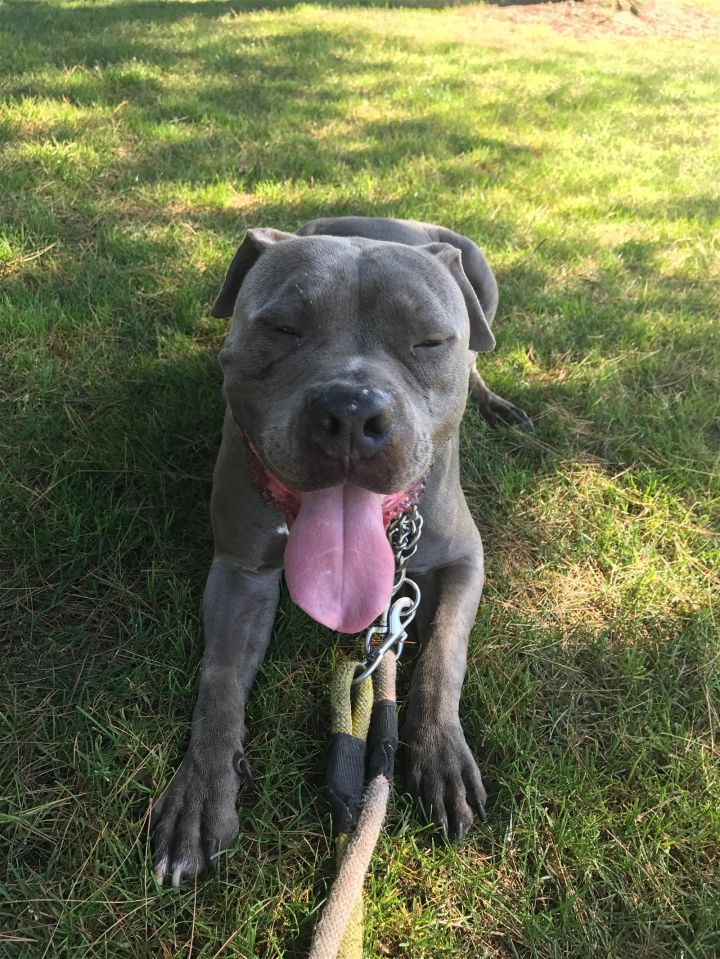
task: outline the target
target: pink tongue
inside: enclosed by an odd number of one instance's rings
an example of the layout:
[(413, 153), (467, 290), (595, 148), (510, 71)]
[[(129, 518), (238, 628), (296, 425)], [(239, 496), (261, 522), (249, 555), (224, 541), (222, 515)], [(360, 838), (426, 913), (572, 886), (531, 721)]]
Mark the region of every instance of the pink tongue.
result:
[(368, 627), (385, 607), (390, 597), (394, 576), (394, 559), (385, 531), (382, 510), (383, 496), (354, 486), (337, 486), (314, 492), (302, 493), (300, 510), (291, 528), (285, 554), (285, 577), (293, 601), (321, 624), (339, 632), (354, 633)]

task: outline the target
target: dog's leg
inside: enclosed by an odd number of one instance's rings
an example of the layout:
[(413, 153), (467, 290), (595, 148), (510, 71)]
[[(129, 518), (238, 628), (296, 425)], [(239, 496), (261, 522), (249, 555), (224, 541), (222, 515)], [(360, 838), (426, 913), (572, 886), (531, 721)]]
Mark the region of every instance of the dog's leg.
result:
[(241, 783), (251, 775), (243, 751), (245, 704), (256, 673), (268, 646), (279, 596), (280, 570), (258, 572), (248, 571), (226, 560), (216, 560), (211, 569), (204, 594), (203, 613), (206, 643), (189, 747), (181, 766), (154, 807), (151, 823), (155, 872), (160, 883), (169, 877), (174, 887), (212, 866), (215, 854), (233, 843), (238, 831), (236, 800)]
[(470, 369), (470, 379), (469, 383), (470, 395), (475, 402), (479, 412), (489, 425), (495, 426), (502, 422), (506, 424), (519, 426), (529, 432), (533, 431), (534, 427), (532, 421), (524, 411), (510, 402), (491, 391), (484, 382), (474, 366)]
[(412, 679), (402, 726), (402, 739), (406, 749), (405, 769), (407, 789), (420, 804), (425, 818), (438, 826), (446, 838), (462, 840), (477, 813), (484, 821), (486, 795), (478, 766), (466, 742), (459, 720), (459, 702), (466, 669), (469, 630), (473, 625), (484, 582), (481, 546), (477, 535), (478, 558), (457, 562), (421, 576), (414, 575), (422, 593), (418, 625), (421, 650)]

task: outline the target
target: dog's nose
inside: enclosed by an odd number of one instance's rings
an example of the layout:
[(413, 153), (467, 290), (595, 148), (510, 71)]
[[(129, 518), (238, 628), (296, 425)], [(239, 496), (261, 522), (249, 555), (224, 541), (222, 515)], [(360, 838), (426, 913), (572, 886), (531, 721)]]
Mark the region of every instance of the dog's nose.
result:
[(391, 397), (380, 389), (333, 384), (324, 388), (311, 399), (308, 405), (310, 437), (328, 456), (339, 459), (354, 458), (368, 459), (377, 454), (388, 442), (392, 434)]

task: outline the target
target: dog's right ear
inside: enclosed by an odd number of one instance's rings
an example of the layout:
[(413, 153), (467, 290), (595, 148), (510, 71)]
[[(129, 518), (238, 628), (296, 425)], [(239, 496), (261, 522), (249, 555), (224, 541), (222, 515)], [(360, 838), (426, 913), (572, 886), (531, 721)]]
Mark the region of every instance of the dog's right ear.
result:
[(240, 288), (247, 274), (262, 253), (270, 247), (283, 240), (289, 239), (295, 235), (269, 228), (254, 228), (248, 230), (242, 243), (236, 252), (228, 268), (225, 279), (211, 309), (211, 316), (218, 318), (225, 318), (232, 315)]

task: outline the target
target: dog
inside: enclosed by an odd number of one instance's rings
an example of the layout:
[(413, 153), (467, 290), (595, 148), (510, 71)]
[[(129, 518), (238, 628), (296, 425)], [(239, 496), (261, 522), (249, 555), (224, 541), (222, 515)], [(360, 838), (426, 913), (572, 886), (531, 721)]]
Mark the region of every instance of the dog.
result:
[(469, 640), (484, 583), (483, 548), (460, 485), (458, 430), (469, 392), (489, 423), (504, 422), (533, 429), (526, 413), (488, 389), (475, 369), (476, 354), (495, 348), (491, 326), (499, 301), (496, 281), (481, 250), (470, 239), (438, 226), (394, 219), (350, 217), (312, 220), (292, 235), (272, 229), (250, 229), (233, 258), (211, 314), (233, 319), (220, 355), (226, 402), (222, 441), (214, 473), (211, 507), (215, 551), (203, 598), (205, 647), (189, 746), (176, 774), (153, 809), (151, 824), (155, 877), (176, 886), (210, 868), (218, 851), (230, 846), (238, 834), (237, 793), (251, 772), (243, 749), (245, 704), (270, 640), (283, 570), (292, 599), (314, 618), (335, 631), (356, 632), (369, 625), (388, 602), (394, 569), (384, 527), (399, 505), (419, 499), (424, 532), (408, 570), (423, 594), (416, 620), (420, 649), (405, 707), (401, 735), (405, 751), (406, 788), (447, 839), (461, 841), (477, 814), (484, 820), (486, 795), (480, 772), (462, 731), (458, 712)]

